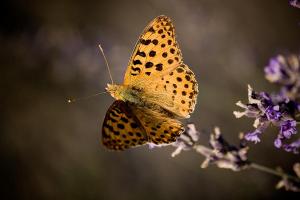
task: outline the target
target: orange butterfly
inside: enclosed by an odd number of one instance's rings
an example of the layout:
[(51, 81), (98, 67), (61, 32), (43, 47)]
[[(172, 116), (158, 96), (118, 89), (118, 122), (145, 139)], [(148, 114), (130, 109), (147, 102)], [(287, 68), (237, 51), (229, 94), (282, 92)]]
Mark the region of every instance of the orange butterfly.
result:
[(132, 147), (148, 143), (163, 144), (174, 142), (179, 135), (185, 130), (179, 119), (188, 118), (194, 110), (198, 93), (198, 85), (193, 72), (183, 62), (181, 53), (175, 37), (175, 30), (170, 18), (165, 16), (158, 16), (145, 28), (136, 45), (128, 65), (123, 84), (119, 85), (115, 84), (108, 84), (106, 89), (116, 100), (110, 107), (107, 112), (103, 123), (102, 132), (102, 142), (107, 148), (115, 150), (123, 150)]

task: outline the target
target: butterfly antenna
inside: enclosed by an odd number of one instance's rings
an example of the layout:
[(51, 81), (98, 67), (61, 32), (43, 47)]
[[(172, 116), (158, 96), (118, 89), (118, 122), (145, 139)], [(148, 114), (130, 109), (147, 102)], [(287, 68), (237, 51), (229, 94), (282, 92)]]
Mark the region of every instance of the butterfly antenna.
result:
[(108, 71), (111, 81), (112, 85), (113, 84), (113, 80), (110, 69), (109, 65), (103, 50), (100, 44), (98, 45), (101, 52), (104, 58)]
[(88, 99), (102, 94), (107, 93), (107, 91), (103, 91), (105, 92), (102, 92), (91, 95), (85, 97), (75, 98), (70, 98), (66, 101), (69, 103), (73, 103), (79, 101)]

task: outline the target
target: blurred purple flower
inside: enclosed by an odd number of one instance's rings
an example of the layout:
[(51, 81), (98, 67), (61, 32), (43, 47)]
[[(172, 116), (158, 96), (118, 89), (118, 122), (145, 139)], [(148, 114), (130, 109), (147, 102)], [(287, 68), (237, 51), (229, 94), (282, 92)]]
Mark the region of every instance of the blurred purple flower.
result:
[[(270, 124), (280, 128), (278, 135), (274, 142), (275, 147), (280, 148), (283, 146), (283, 140), (290, 139), (292, 135), (297, 134), (295, 116), (299, 111), (299, 106), (297, 102), (289, 100), (289, 98), (281, 94), (276, 95), (270, 95), (265, 92), (256, 93), (249, 85), (248, 87), (248, 104), (244, 104), (240, 101), (235, 104), (244, 109), (244, 111), (234, 111), (234, 115), (238, 118), (245, 116), (251, 118), (255, 118), (254, 124), (252, 125), (256, 128), (253, 132), (249, 132), (245, 135), (245, 139), (256, 143), (260, 141), (260, 136)], [(293, 146), (285, 146), (285, 150), (290, 152), (291, 151), (295, 153), (296, 151), (289, 149), (294, 149), (296, 144), (293, 144)]]
[(179, 154), (180, 154), (182, 150), (191, 150), (196, 142), (198, 141), (200, 133), (196, 130), (195, 126), (193, 123), (189, 123), (188, 125), (187, 123), (187, 127), (185, 131), (186, 132), (183, 132), (179, 138), (177, 138), (176, 142), (172, 144), (173, 146), (177, 147), (175, 151), (173, 152), (171, 156), (174, 157)]
[(237, 147), (229, 144), (223, 137), (218, 127), (217, 126), (212, 134), (211, 132), (210, 139), (210, 144), (211, 148), (207, 148), (207, 147), (201, 145), (195, 146), (195, 150), (200, 153), (206, 157), (205, 161), (202, 163), (201, 167), (204, 168), (211, 164), (216, 164), (219, 168), (223, 168), (230, 169), (234, 171), (239, 171), (248, 167), (249, 163), (247, 154), (249, 148), (244, 145), (243, 139), (241, 140), (240, 147)]
[(283, 175), (281, 180), (277, 183), (276, 188), (279, 189), (283, 188), (287, 191), (298, 192), (300, 192), (300, 184), (299, 179), (296, 178), (300, 178), (300, 163), (296, 163), (293, 165), (293, 169), (297, 177), (294, 178), (293, 178), (289, 176), (285, 176)]
[(297, 124), (295, 120), (286, 120), (285, 122), (284, 120), (280, 126), (280, 132), (285, 138), (290, 139), (291, 135), (296, 134), (297, 132), (296, 128), (296, 124)]
[(226, 141), (225, 141), (220, 132), (219, 128), (215, 128), (213, 133), (210, 134), (210, 139), (209, 143), (210, 147), (207, 147), (202, 145), (196, 144), (199, 138), (199, 133), (196, 129), (194, 124), (188, 124), (187, 129), (177, 140), (173, 145), (178, 148), (172, 153), (172, 157), (176, 156), (183, 150), (190, 150), (192, 149), (206, 157), (205, 161), (201, 164), (202, 168), (206, 168), (210, 164), (216, 164), (220, 168), (225, 168), (230, 169), (234, 171), (238, 171), (247, 168), (249, 163), (247, 156), (248, 147), (246, 147), (243, 143), (244, 140), (241, 141), (240, 147), (232, 146)]
[[(282, 95), (286, 96), (290, 99), (294, 100), (300, 97), (299, 95), (300, 85), (300, 55), (291, 54), (286, 56), (280, 55), (276, 57), (270, 59), (269, 63), (265, 68), (264, 70), (266, 79), (273, 83), (277, 83), (281, 85), (282, 85), (282, 87), (281, 91)], [(299, 1), (298, 4), (299, 6)]]
[(283, 147), (285, 150), (285, 151), (289, 152), (293, 152), (293, 153), (297, 154), (299, 153), (300, 143), (300, 139), (297, 140), (289, 144), (284, 144)]
[[(293, 135), (297, 133), (296, 126), (297, 124), (295, 120), (287, 119), (289, 120), (283, 121), (280, 125), (280, 132), (277, 137), (274, 143), (275, 147), (280, 148), (282, 147), (283, 140), (288, 139), (290, 139), (292, 135)], [(291, 152), (289, 151), (285, 149), (286, 151)]]
[(260, 138), (259, 137), (261, 133), (262, 135), (262, 132), (256, 129), (255, 131), (247, 133), (245, 136), (245, 138), (246, 140), (251, 141), (255, 143), (260, 142)]
[(272, 58), (269, 63), (269, 65), (265, 67), (264, 72), (265, 70), (266, 78), (271, 82), (280, 82), (289, 77), (287, 75), (285, 69), (285, 68), (280, 61), (282, 59), (276, 58)]
[(299, 79), (298, 74), (299, 76), (299, 56), (292, 54), (287, 56), (279, 55), (277, 57), (271, 58), (268, 65), (264, 68), (265, 74), (266, 79), (270, 81), (270, 82), (284, 84), (282, 85), (287, 85), (294, 84), (295, 80)]
[(290, 0), (289, 2), (291, 6), (298, 8), (300, 8), (300, 2), (297, 0)]
[(277, 105), (275, 106), (271, 106), (267, 107), (267, 108), (265, 112), (266, 116), (267, 116), (268, 120), (272, 120), (276, 121), (280, 119), (281, 117), (281, 112), (279, 112), (279, 106)]
[(278, 137), (277, 137), (274, 142), (274, 146), (277, 148), (281, 148), (282, 146), (282, 140)]

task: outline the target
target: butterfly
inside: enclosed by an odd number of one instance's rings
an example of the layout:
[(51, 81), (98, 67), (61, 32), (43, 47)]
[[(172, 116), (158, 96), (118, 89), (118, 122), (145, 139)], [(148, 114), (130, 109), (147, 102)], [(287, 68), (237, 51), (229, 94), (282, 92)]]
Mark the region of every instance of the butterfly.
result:
[(116, 101), (111, 105), (106, 114), (102, 128), (102, 141), (103, 145), (112, 150), (122, 150), (148, 143), (161, 144), (166, 144), (175, 142), (177, 137), (184, 131), (184, 127), (180, 119), (189, 118), (195, 107), (198, 93), (198, 85), (194, 74), (183, 61), (182, 55), (175, 37), (175, 30), (170, 18), (162, 15), (157, 17), (148, 24), (137, 41), (126, 71), (123, 84), (108, 84), (106, 89)]

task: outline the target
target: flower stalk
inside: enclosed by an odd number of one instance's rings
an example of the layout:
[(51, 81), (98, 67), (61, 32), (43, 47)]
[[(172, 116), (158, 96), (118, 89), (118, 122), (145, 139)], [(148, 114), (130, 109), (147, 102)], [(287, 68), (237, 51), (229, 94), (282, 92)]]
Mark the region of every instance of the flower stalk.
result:
[(201, 168), (205, 168), (211, 165), (215, 165), (220, 168), (229, 169), (237, 172), (238, 171), (249, 169), (252, 169), (277, 176), (281, 178), (276, 187), (278, 188), (285, 188), (287, 191), (300, 192), (300, 164), (294, 164), (294, 170), (297, 177), (284, 172), (282, 169), (273, 169), (253, 162), (249, 160), (247, 155), (249, 148), (246, 144), (245, 136), (241, 133), (239, 136), (240, 140), (240, 144), (238, 146), (232, 145), (226, 141), (223, 137), (219, 128), (217, 126), (214, 130), (210, 135), (209, 146), (199, 144), (200, 132), (197, 131), (194, 124), (188, 124), (186, 130), (177, 140), (177, 141), (172, 145), (176, 147), (175, 151), (172, 153), (172, 157), (175, 157), (183, 151), (192, 150), (204, 156), (205, 158), (201, 165)]

